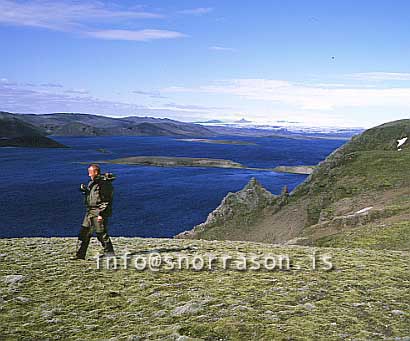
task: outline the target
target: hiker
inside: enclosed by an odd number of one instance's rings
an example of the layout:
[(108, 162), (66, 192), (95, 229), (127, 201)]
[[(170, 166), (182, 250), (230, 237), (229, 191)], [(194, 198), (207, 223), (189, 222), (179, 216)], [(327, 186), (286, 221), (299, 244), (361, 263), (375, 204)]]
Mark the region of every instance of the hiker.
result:
[(81, 183), (80, 189), (85, 195), (85, 200), (86, 212), (78, 238), (80, 242), (80, 245), (76, 252), (74, 259), (85, 259), (86, 254), (89, 243), (92, 236), (95, 230), (97, 237), (104, 249), (104, 256), (114, 256), (114, 249), (108, 233), (108, 217), (110, 217), (112, 212), (113, 190), (112, 181), (115, 179), (111, 173), (106, 173), (102, 175), (98, 164), (91, 164), (88, 168), (88, 174), (91, 179), (87, 186)]

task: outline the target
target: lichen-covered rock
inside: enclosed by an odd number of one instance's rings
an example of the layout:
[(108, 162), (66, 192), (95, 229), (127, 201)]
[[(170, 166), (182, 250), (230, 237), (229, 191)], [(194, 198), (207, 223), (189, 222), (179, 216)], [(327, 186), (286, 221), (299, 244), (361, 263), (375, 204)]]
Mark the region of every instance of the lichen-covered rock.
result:
[(204, 304), (201, 302), (188, 302), (185, 304), (177, 307), (172, 311), (172, 315), (174, 316), (185, 315), (194, 314), (200, 311), (204, 308)]
[(18, 274), (14, 275), (8, 275), (4, 277), (4, 282), (9, 285), (13, 285), (17, 284), (21, 282), (25, 279), (25, 276)]

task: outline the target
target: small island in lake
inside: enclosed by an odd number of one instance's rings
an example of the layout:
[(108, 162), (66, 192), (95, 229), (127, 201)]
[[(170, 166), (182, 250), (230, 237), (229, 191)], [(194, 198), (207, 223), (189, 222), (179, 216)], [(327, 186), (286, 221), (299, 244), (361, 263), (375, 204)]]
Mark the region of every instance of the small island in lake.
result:
[(312, 173), (314, 170), (316, 166), (278, 166), (274, 168), (273, 171), (278, 172), (286, 173), (299, 174), (304, 174), (308, 175)]
[(95, 162), (102, 163), (122, 164), (135, 165), (146, 165), (150, 166), (173, 167), (179, 167), (183, 166), (188, 167), (207, 167), (230, 168), (247, 168), (247, 167), (239, 163), (230, 160), (220, 159), (201, 158), (181, 157), (153, 156), (135, 156), (129, 157), (100, 161)]
[(243, 145), (257, 145), (257, 143), (244, 141), (230, 140), (221, 140), (203, 139), (191, 138), (188, 138), (184, 139), (176, 139), (180, 141), (193, 142), (209, 143), (214, 144), (224, 144)]

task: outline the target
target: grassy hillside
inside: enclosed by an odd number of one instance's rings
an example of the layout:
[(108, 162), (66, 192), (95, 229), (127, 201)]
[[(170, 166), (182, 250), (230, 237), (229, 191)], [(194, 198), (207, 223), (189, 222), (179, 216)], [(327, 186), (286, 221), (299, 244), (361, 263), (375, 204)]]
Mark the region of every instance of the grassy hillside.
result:
[[(402, 242), (398, 243), (386, 242), (397, 239), (396, 223), (406, 222), (410, 217), (410, 173), (406, 171), (410, 166), (410, 147), (406, 143), (401, 151), (397, 151), (397, 140), (410, 133), (410, 120), (394, 121), (368, 130), (362, 134), (355, 137), (349, 142), (330, 155), (303, 184), (296, 188), (291, 197), (291, 202), (299, 202), (307, 199), (305, 227), (300, 236), (310, 239), (310, 243), (315, 243), (316, 239), (325, 238), (329, 242), (333, 237), (338, 241), (344, 235), (354, 234), (358, 240), (363, 240), (358, 245), (371, 247), (365, 240), (375, 235), (384, 236), (386, 244), (380, 243), (376, 248), (410, 249), (410, 233), (403, 233), (400, 237)], [(361, 214), (355, 213), (367, 208), (370, 210)], [(317, 243), (322, 245), (323, 240)], [(407, 231), (405, 227), (401, 232)]]
[[(276, 200), (262, 209), (245, 211), (245, 216), (240, 219), (228, 217), (221, 219), (219, 223), (202, 227), (199, 233), (186, 233), (185, 237), (194, 238), (244, 240), (271, 242), (287, 242), (311, 245), (333, 245), (347, 246), (349, 238), (354, 234), (357, 246), (375, 248), (388, 248), (398, 250), (410, 250), (410, 235), (405, 223), (410, 219), (410, 171), (410, 155), (409, 142), (404, 144), (401, 151), (397, 150), (397, 140), (410, 135), (410, 119), (391, 122), (369, 129), (358, 135), (332, 153), (316, 167), (311, 175), (291, 193), (286, 204), (279, 207)], [(379, 243), (368, 243), (368, 239), (380, 235)], [(403, 223), (398, 234), (396, 223)]]
[(44, 135), (44, 132), (40, 129), (15, 117), (16, 116), (11, 114), (0, 112), (0, 137), (14, 138), (20, 136), (33, 136)]
[(45, 136), (45, 133), (42, 129), (35, 126), (20, 119), (15, 115), (3, 112), (0, 112), (0, 147), (30, 147), (37, 148), (41, 147), (52, 148), (64, 148), (64, 145)]
[[(233, 262), (225, 269), (218, 260), (210, 270), (181, 269), (167, 270), (161, 266), (158, 271), (138, 271), (131, 262), (128, 269), (96, 269), (96, 261), (92, 258), (100, 251), (95, 238), (91, 242), (87, 261), (72, 261), (68, 259), (75, 249), (75, 238), (23, 238), (19, 239), (0, 239), (0, 339), (56, 339), (157, 340), (338, 340), (346, 339), (375, 340), (404, 340), (410, 338), (410, 311), (409, 252), (402, 252), (336, 248), (319, 248), (296, 246), (278, 246), (260, 243), (221, 241), (125, 238), (112, 238), (118, 255), (126, 251), (135, 255), (148, 256), (153, 252), (174, 257), (184, 255), (190, 257), (211, 255), (218, 257), (225, 255), (233, 257), (257, 255), (262, 259), (267, 255), (287, 255), (291, 261), (289, 270), (282, 269), (238, 270)], [(333, 270), (325, 270), (319, 257), (325, 254), (329, 255), (333, 264)], [(310, 255), (317, 253), (317, 270), (312, 270)]]

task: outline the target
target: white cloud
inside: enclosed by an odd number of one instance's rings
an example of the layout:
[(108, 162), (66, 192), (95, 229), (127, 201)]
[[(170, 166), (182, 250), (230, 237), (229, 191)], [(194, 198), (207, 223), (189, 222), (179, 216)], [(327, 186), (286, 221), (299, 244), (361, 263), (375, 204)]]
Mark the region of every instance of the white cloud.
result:
[(192, 15), (200, 15), (207, 14), (213, 11), (213, 8), (208, 7), (206, 8), (201, 7), (199, 8), (189, 9), (178, 11), (179, 14)]
[(225, 110), (229, 108), (225, 107), (219, 107), (205, 106), (189, 104), (183, 104), (169, 103), (165, 103), (161, 108), (171, 109), (174, 110), (179, 111), (177, 110), (184, 111), (209, 112), (212, 111)]
[(77, 95), (85, 95), (89, 94), (89, 91), (85, 89), (68, 89), (70, 90), (66, 90), (65, 93)]
[(89, 36), (102, 39), (111, 40), (118, 40), (141, 41), (146, 41), (162, 39), (173, 39), (178, 38), (187, 37), (187, 35), (174, 31), (161, 30), (147, 29), (137, 31), (127, 30), (104, 30), (89, 32), (85, 33)]
[(62, 88), (63, 86), (62, 84), (56, 83), (42, 83), (44, 84), (40, 84), (39, 86), (49, 88)]
[[(71, 32), (90, 37), (101, 39), (143, 41), (162, 39), (171, 39), (185, 37), (185, 34), (178, 32), (165, 30), (147, 29), (139, 30), (111, 28), (107, 28), (107, 25), (121, 25), (126, 19), (128, 24), (134, 20), (163, 18), (163, 14), (138, 10), (128, 9), (123, 9), (117, 6), (109, 6), (99, 1), (88, 0), (80, 2), (67, 0), (63, 1), (31, 0), (23, 2), (19, 2), (7, 0), (0, 0), (0, 24), (22, 26), (35, 27), (59, 31)], [(103, 25), (104, 29), (95, 27)]]
[(216, 46), (213, 46), (209, 47), (209, 50), (215, 51), (230, 52), (235, 52), (236, 50), (236, 49), (228, 47)]
[(56, 30), (69, 30), (82, 25), (82, 23), (91, 21), (96, 22), (108, 22), (116, 20), (133, 19), (162, 18), (160, 14), (148, 12), (127, 10), (122, 10), (116, 7), (109, 7), (99, 1), (85, 1), (81, 2), (67, 1), (57, 1), (33, 0), (22, 2), (4, 0), (0, 0), (0, 23), (24, 26), (41, 27)]
[[(40, 84), (17, 83), (7, 80), (0, 81), (0, 110), (15, 112), (28, 112), (43, 113), (60, 111), (94, 113), (118, 116), (123, 115), (158, 115), (175, 119), (196, 121), (209, 118), (222, 119), (239, 119), (243, 117), (259, 124), (270, 124), (278, 120), (297, 121), (310, 126), (333, 126), (348, 127), (357, 126), (368, 127), (395, 119), (408, 118), (410, 110), (410, 87), (367, 88), (365, 83), (362, 88), (336, 83), (311, 84), (271, 79), (229, 79), (195, 87), (176, 87), (147, 91), (128, 91), (137, 95), (144, 95), (150, 98), (156, 98), (155, 102), (144, 101), (144, 105), (132, 103), (140, 99), (140, 96), (124, 97), (121, 101), (94, 97), (84, 89), (76, 88), (45, 87)], [(163, 99), (163, 94), (168, 96), (167, 102), (159, 101), (158, 98)]]
[(162, 94), (158, 91), (147, 91), (139, 90), (135, 90), (130, 92), (137, 95), (147, 96), (154, 99), (164, 99), (167, 97), (160, 95)]
[(196, 105), (181, 105), (174, 103), (170, 103), (163, 105), (143, 105), (122, 101), (108, 100), (91, 96), (87, 90), (79, 89), (70, 90), (57, 88), (51, 89), (36, 85), (32, 86), (6, 81), (8, 82), (0, 82), (0, 111), (16, 112), (21, 113), (41, 113), (64, 112), (77, 112), (101, 114), (111, 116), (124, 116), (135, 115), (144, 116), (148, 115), (156, 117), (166, 117), (186, 121), (193, 121), (215, 108), (211, 107), (204, 107)]
[(410, 80), (410, 73), (387, 72), (369, 72), (367, 73), (356, 73), (348, 75), (348, 77), (354, 79), (358, 80), (371, 81), (381, 81), (385, 80), (406, 81)]
[(410, 88), (377, 88), (355, 87), (344, 88), (330, 87), (321, 87), (295, 83), (284, 80), (260, 79), (231, 79), (233, 80), (220, 81), (210, 85), (206, 85), (195, 88), (173, 87), (163, 89), (163, 92), (192, 92), (231, 95), (250, 100), (255, 100), (272, 102), (283, 105), (295, 109), (328, 111), (343, 108), (382, 107), (398, 107), (410, 109)]

